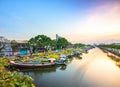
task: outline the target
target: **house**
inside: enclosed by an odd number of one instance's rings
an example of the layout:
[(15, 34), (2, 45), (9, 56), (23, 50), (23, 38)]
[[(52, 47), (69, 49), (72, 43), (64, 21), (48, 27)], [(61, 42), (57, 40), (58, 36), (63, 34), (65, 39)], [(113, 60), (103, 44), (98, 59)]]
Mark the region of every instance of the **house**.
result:
[(17, 46), (14, 50), (13, 48), (14, 53), (12, 54), (17, 55), (23, 56), (29, 54), (27, 43), (27, 40), (16, 40), (17, 44)]
[(0, 36), (0, 42), (2, 43), (1, 46), (1, 54), (4, 56), (11, 56), (12, 54), (12, 50), (10, 40), (9, 40), (2, 36)]

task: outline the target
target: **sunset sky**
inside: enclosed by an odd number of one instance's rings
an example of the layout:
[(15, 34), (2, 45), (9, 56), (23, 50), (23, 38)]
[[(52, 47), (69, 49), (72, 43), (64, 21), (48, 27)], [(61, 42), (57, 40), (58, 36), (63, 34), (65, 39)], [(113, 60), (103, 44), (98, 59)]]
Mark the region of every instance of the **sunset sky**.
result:
[(54, 39), (56, 34), (57, 34), (66, 38), (71, 42), (75, 43), (76, 42), (87, 43), (91, 43), (116, 42), (120, 42), (120, 0), (0, 0), (0, 36), (3, 36), (9, 39), (23, 40), (27, 39), (26, 40), (30, 39), (30, 38), (40, 34), (44, 34)]

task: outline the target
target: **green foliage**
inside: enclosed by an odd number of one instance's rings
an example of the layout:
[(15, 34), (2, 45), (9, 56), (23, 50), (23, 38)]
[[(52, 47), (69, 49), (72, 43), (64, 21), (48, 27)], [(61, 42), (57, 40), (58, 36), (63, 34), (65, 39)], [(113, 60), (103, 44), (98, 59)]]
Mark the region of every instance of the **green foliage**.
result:
[(37, 50), (38, 51), (39, 48), (43, 48), (47, 50), (49, 50), (49, 48), (53, 49), (60, 48), (64, 48), (69, 44), (70, 44), (67, 40), (66, 38), (61, 37), (56, 40), (51, 40), (51, 38), (45, 35), (39, 35), (37, 36), (36, 36), (32, 38), (28, 41), (29, 46), (32, 47), (32, 51), (34, 54)]
[(57, 43), (57, 47), (60, 48), (64, 48), (70, 43), (66, 40), (68, 39), (63, 38), (59, 37), (61, 38), (58, 38)]
[(6, 67), (10, 67), (10, 59), (8, 58), (0, 58), (0, 64), (1, 64)]
[(48, 62), (48, 59), (46, 58), (40, 58), (40, 61), (43, 62)]
[(46, 50), (48, 46), (50, 46), (52, 40), (50, 39), (52, 38), (50, 38), (45, 35), (39, 35), (37, 36), (32, 38), (28, 41), (29, 45), (33, 48), (33, 52), (35, 52), (35, 50), (37, 50), (39, 48), (45, 48), (46, 46)]
[(81, 43), (78, 43), (74, 44), (74, 46), (80, 48), (78, 47), (83, 48), (86, 47), (84, 46), (86, 45)]
[(33, 61), (36, 62), (40, 62), (40, 58), (33, 58)]
[(11, 47), (13, 48), (17, 47), (18, 44), (16, 40), (12, 40), (11, 43)]
[(45, 35), (39, 35), (35, 37), (36, 41), (37, 41), (37, 45), (40, 46), (44, 47), (50, 45), (51, 39)]
[(31, 46), (39, 47), (43, 47), (49, 45), (51, 41), (52, 40), (48, 37), (44, 35), (39, 35), (37, 36), (33, 38), (32, 38), (28, 41)]
[(32, 85), (33, 79), (31, 77), (20, 74), (17, 72), (16, 71), (12, 72), (9, 71), (9, 72), (5, 70), (1, 70), (0, 73), (1, 74), (0, 77), (1, 75), (0, 80), (0, 87), (32, 87)]
[(103, 44), (105, 45), (101, 45), (99, 46), (104, 47), (111, 48), (120, 49), (120, 45), (118, 44), (106, 44), (108, 45)]
[(33, 83), (33, 79), (29, 76), (21, 74), (16, 71), (10, 72), (12, 71), (6, 70), (8, 69), (4, 68), (10, 66), (10, 61), (9, 63), (10, 59), (6, 58), (0, 58), (0, 87), (36, 87), (31, 83)]
[(57, 48), (57, 41), (56, 40), (52, 40), (50, 44), (53, 49)]

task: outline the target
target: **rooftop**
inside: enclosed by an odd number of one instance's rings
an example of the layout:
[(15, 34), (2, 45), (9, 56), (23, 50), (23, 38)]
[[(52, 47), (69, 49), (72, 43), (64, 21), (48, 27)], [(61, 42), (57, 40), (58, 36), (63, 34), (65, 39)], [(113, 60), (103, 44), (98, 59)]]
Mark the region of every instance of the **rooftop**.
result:
[(25, 40), (16, 40), (18, 44), (19, 43), (27, 43), (29, 41)]

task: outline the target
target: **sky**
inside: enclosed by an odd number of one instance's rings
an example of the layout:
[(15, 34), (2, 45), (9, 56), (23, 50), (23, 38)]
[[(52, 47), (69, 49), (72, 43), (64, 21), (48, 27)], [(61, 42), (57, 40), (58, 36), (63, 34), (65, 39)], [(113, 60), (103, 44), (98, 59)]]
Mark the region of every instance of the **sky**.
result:
[(120, 42), (120, 0), (0, 0), (0, 36), (3, 36), (11, 40), (15, 39), (16, 40), (28, 40), (32, 37), (42, 34), (46, 35), (54, 39), (56, 34), (66, 38), (69, 41), (73, 43), (109, 43)]

